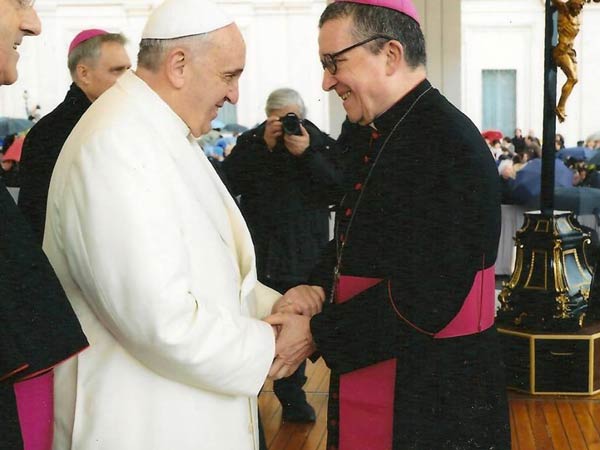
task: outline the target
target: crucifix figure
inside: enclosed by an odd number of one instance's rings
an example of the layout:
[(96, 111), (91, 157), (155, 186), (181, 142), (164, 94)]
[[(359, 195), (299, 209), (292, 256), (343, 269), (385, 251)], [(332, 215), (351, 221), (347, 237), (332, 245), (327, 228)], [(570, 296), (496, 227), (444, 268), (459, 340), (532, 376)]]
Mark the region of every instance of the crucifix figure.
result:
[(573, 45), (574, 40), (578, 33), (580, 28), (580, 14), (586, 0), (570, 0), (566, 1), (558, 0), (553, 0), (554, 5), (558, 11), (558, 43), (553, 51), (553, 57), (556, 64), (565, 73), (567, 80), (562, 88), (560, 99), (555, 111), (560, 122), (564, 122), (566, 115), (565, 106), (568, 98), (574, 86), (578, 82), (577, 75), (577, 69), (576, 52)]

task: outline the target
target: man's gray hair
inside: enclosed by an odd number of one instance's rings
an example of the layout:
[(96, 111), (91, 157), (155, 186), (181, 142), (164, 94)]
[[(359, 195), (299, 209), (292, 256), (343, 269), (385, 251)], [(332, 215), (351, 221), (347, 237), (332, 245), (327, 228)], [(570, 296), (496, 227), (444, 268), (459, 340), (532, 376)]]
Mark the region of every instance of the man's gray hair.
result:
[(300, 113), (300, 118), (304, 119), (306, 116), (306, 108), (303, 100), (299, 93), (293, 89), (289, 88), (283, 88), (272, 91), (267, 99), (265, 110), (267, 116), (270, 116), (272, 111), (283, 108), (289, 105), (297, 105)]
[(195, 35), (171, 39), (141, 39), (139, 46), (139, 51), (137, 57), (137, 66), (156, 73), (160, 67), (169, 51), (176, 47), (183, 47), (194, 51), (199, 44), (209, 42), (211, 33), (204, 33)]
[(96, 36), (84, 41), (72, 50), (68, 57), (68, 67), (72, 77), (76, 76), (76, 69), (78, 64), (82, 62), (86, 62), (92, 65), (96, 63), (101, 53), (101, 47), (104, 42), (115, 42), (124, 46), (127, 42), (126, 37), (120, 33), (107, 33)]

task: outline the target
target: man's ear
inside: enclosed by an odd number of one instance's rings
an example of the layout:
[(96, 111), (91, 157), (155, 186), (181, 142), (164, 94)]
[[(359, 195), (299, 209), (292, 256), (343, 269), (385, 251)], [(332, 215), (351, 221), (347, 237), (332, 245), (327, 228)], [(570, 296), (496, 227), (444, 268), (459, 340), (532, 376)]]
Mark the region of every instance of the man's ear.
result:
[(173, 49), (167, 54), (164, 66), (165, 68), (167, 78), (176, 89), (181, 89), (184, 85), (186, 68), (190, 63), (191, 54), (184, 49), (179, 47)]
[(392, 40), (387, 42), (382, 51), (384, 51), (386, 55), (386, 74), (391, 75), (401, 67), (405, 62), (405, 53), (403, 45), (399, 42), (395, 40)]
[(89, 85), (90, 84), (89, 75), (89, 71), (90, 73), (88, 66), (82, 63), (78, 63), (76, 67), (76, 73), (77, 81), (83, 85), (85, 87)]

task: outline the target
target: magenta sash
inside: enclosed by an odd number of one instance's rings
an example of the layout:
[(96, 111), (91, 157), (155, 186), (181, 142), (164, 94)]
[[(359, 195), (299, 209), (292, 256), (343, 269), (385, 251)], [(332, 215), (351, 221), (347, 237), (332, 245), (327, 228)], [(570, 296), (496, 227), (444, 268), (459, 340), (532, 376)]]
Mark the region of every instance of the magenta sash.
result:
[(14, 388), (18, 414), (24, 446), (24, 450), (51, 450), (53, 438), (53, 371), (51, 370), (43, 374), (14, 384)]
[(495, 314), (495, 265), (488, 268), (477, 272), (470, 291), (467, 296), (458, 314), (440, 331), (433, 336), (436, 338), (449, 338), (479, 333), (493, 326)]
[[(396, 360), (392, 359), (339, 376), (339, 450), (391, 450), (393, 426), (393, 415), (396, 368)], [(381, 281), (375, 278), (341, 276), (336, 291), (336, 303), (342, 303)]]
[[(396, 359), (391, 359), (340, 376), (339, 389), (339, 450), (388, 450), (392, 448), (396, 365)], [(431, 337), (438, 339), (456, 337), (479, 333), (489, 328), (494, 324), (495, 296), (495, 272), (493, 266), (476, 273), (472, 286), (458, 314), (440, 331)], [(383, 280), (375, 278), (341, 276), (336, 289), (336, 303), (342, 303)]]

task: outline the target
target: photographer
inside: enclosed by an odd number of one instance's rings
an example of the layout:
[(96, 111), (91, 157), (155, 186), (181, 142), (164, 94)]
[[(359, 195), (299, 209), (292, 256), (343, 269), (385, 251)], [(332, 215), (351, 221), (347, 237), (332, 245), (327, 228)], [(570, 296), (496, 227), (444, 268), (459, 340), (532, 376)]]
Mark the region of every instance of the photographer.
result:
[[(317, 261), (322, 249), (329, 239), (329, 216), (328, 205), (334, 202), (340, 179), (333, 156), (334, 140), (305, 118), (305, 105), (298, 92), (291, 89), (277, 89), (269, 95), (265, 108), (267, 120), (255, 128), (242, 134), (232, 152), (224, 161), (223, 168), (233, 195), (241, 195), (240, 207), (252, 235), (256, 253), (258, 278), (263, 283), (283, 293), (299, 284), (306, 284), (310, 271)], [(303, 389), (305, 363), (292, 376), (274, 382), (274, 391), (282, 404), (284, 421), (297, 422), (315, 421), (315, 410), (308, 404)]]

